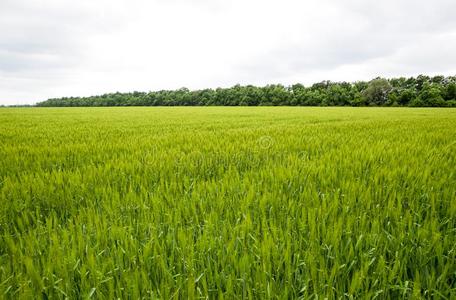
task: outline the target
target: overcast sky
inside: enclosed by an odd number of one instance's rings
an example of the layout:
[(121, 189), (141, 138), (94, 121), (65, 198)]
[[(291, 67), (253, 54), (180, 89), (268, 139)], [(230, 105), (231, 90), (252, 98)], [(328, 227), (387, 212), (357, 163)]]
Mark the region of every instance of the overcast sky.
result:
[(309, 84), (323, 80), (346, 81), (364, 80), (379, 76), (407, 76), (421, 74), (456, 75), (456, 0), (385, 0), (381, 1), (351, 0), (230, 0), (11, 0), (0, 0), (0, 104), (16, 104), (33, 103), (53, 97), (90, 95), (111, 92), (144, 91), (187, 87), (191, 89), (225, 87), (239, 83), (261, 85), (272, 83), (290, 84), (298, 82)]

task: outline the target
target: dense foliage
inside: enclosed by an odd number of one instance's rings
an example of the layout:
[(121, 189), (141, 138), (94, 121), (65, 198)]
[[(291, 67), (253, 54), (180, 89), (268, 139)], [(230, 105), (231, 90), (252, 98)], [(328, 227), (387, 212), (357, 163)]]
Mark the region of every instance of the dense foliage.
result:
[[(124, 108), (54, 108), (0, 109), (0, 299), (394, 299), (456, 299), (456, 109), (274, 107), (174, 107)], [(374, 86), (371, 92), (380, 102), (383, 96)]]
[(237, 85), (230, 88), (207, 89), (194, 91), (184, 88), (177, 90), (166, 90), (151, 92), (116, 93), (106, 94), (100, 96), (51, 99), (37, 104), (37, 106), (260, 106), (396, 106), (447, 107), (456, 107), (456, 77), (435, 76), (431, 77), (421, 75), (416, 78), (375, 79), (369, 82), (357, 82), (353, 83), (324, 81), (308, 87), (298, 84), (287, 87), (279, 84), (260, 87), (250, 85), (246, 86)]

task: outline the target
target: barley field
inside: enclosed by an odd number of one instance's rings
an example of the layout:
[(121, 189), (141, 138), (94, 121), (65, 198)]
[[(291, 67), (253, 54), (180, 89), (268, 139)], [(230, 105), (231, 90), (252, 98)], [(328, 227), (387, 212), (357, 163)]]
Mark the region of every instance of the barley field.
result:
[(255, 107), (186, 107), (140, 108), (0, 108), (0, 299), (118, 299), (404, 299), (415, 298), (454, 299), (456, 295), (456, 109)]

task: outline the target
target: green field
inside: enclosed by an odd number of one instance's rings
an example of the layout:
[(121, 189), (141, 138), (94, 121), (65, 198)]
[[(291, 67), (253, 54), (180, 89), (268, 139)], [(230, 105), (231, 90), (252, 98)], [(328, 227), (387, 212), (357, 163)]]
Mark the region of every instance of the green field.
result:
[(159, 108), (0, 108), (0, 299), (34, 298), (153, 299), (194, 299), (199, 298), (260, 299), (421, 298), (454, 299), (456, 295), (456, 109), (254, 107)]

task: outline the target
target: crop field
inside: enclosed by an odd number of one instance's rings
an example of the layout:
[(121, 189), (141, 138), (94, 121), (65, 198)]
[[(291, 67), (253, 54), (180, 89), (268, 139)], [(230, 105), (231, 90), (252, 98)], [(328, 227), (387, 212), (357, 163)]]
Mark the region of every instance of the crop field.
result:
[(127, 299), (389, 299), (429, 298), (452, 299), (456, 298), (456, 109), (260, 107), (132, 107), (124, 108), (0, 108), (0, 299), (58, 298)]

